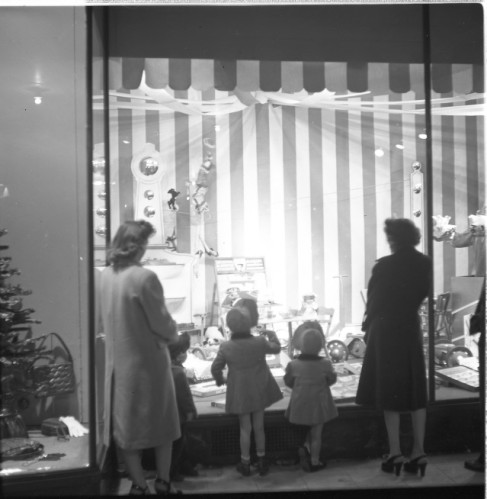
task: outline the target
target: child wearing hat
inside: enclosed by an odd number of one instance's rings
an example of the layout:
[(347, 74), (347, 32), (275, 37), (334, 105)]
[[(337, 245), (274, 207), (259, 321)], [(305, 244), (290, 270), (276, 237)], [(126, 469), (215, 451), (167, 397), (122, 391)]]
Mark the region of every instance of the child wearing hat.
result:
[(284, 382), (292, 391), (289, 404), (285, 414), (290, 423), (306, 427), (306, 435), (304, 443), (299, 449), (300, 462), (303, 469), (308, 472), (313, 472), (324, 468), (326, 464), (320, 460), (323, 424), (338, 416), (337, 410), (331, 394), (330, 386), (336, 382), (337, 376), (330, 360), (319, 355), (324, 345), (324, 333), (318, 321), (306, 321), (297, 328), (294, 334), (299, 349), (301, 353), (287, 364), (285, 371)]
[(186, 444), (187, 440), (186, 423), (197, 417), (197, 412), (186, 374), (186, 370), (183, 365), (187, 358), (187, 351), (190, 346), (190, 338), (188, 332), (184, 332), (179, 335), (178, 341), (168, 345), (171, 361), (171, 365), (181, 428), (181, 437), (173, 442), (170, 475), (170, 479), (174, 481), (179, 481), (183, 479), (183, 475), (198, 476), (198, 471), (194, 469), (186, 458)]
[[(227, 413), (238, 415), (240, 428), (240, 446), (241, 460), (237, 465), (237, 471), (244, 476), (250, 476), (250, 454), (251, 434), (253, 429), (256, 449), (258, 474), (262, 476), (268, 473), (269, 467), (265, 454), (264, 409), (283, 398), (281, 391), (271, 372), (266, 360), (266, 354), (275, 354), (280, 352), (280, 343), (274, 331), (266, 331), (265, 335), (253, 336), (251, 332), (254, 321), (246, 308), (242, 307), (231, 308), (226, 317), (226, 323), (231, 332), (230, 340), (223, 342), (220, 346), (216, 357), (211, 366), (211, 372), (218, 386), (227, 383), (225, 409)], [(223, 371), (228, 365), (228, 372), (226, 380)]]

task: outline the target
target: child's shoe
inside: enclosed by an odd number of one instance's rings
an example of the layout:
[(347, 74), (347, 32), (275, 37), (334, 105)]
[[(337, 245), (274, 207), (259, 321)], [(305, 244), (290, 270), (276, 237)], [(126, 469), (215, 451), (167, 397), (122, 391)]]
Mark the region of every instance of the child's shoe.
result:
[(236, 469), (237, 471), (244, 476), (250, 476), (250, 462), (247, 462), (241, 461), (237, 464)]
[(324, 469), (326, 466), (326, 462), (321, 462), (321, 460), (318, 464), (314, 464), (310, 463), (308, 472), (315, 472)]
[(267, 460), (264, 456), (259, 456), (258, 458), (257, 465), (257, 469), (260, 476), (264, 476), (268, 474), (269, 470), (269, 464)]
[(156, 495), (161, 495), (178, 494), (178, 495), (182, 494), (182, 491), (173, 488), (170, 481), (169, 482), (165, 480), (158, 478), (157, 478), (154, 483), (154, 487)]

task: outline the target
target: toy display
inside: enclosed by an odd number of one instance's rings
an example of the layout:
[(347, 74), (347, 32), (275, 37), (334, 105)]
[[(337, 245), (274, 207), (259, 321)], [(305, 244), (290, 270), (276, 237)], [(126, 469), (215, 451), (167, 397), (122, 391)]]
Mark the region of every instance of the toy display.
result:
[(171, 197), (169, 201), (168, 202), (168, 208), (174, 211), (178, 211), (179, 207), (176, 203), (176, 199), (180, 193), (173, 188), (170, 188), (167, 193), (171, 195)]
[(450, 216), (442, 216), (438, 215), (433, 218), (433, 236), (436, 241), (444, 242), (449, 241), (454, 248), (461, 248), (472, 247), (474, 251), (474, 257), (473, 262), (469, 271), (469, 276), (475, 276), (484, 277), (486, 270), (485, 229), (487, 222), (487, 205), (485, 205), (474, 214), (468, 215), (468, 228), (462, 232), (457, 232), (456, 225), (449, 225)]
[(223, 334), (216, 326), (212, 326), (207, 328), (204, 334), (204, 340), (191, 347), (190, 352), (195, 356), (203, 360), (213, 360), (215, 357), (218, 350), (219, 345), (226, 339)]
[(436, 376), (449, 383), (470, 391), (479, 391), (479, 375), (478, 371), (468, 368), (470, 367), (456, 365), (458, 366), (441, 369), (436, 371)]
[(473, 356), (472, 352), (466, 347), (462, 346), (456, 346), (455, 344), (446, 342), (440, 342), (435, 345), (435, 363), (440, 366), (445, 367), (452, 367), (460, 365), (460, 359)]
[(203, 162), (199, 169), (196, 181), (195, 180), (196, 189), (192, 195), (192, 197), (196, 211), (200, 214), (209, 210), (208, 205), (206, 201), (206, 195), (208, 190), (209, 184), (209, 176), (210, 172), (214, 166), (209, 155)]
[(313, 293), (308, 293), (310, 294), (303, 295), (303, 299), (301, 308), (298, 314), (310, 319), (312, 318), (316, 319), (318, 315), (318, 304), (316, 300), (316, 295)]

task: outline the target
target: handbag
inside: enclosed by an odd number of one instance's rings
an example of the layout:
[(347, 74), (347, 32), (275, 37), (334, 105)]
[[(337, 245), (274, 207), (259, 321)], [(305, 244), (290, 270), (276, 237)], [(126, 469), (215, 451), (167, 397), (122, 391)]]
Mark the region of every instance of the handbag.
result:
[(75, 389), (75, 378), (72, 357), (70, 351), (61, 337), (57, 333), (53, 332), (43, 337), (50, 338), (52, 343), (53, 339), (56, 339), (60, 345), (63, 361), (58, 360), (62, 356), (55, 353), (55, 349), (51, 348), (48, 352), (41, 352), (33, 358), (28, 369), (29, 376), (32, 381), (32, 387), (34, 394), (37, 398), (72, 393)]
[(27, 460), (43, 454), (44, 446), (39, 442), (25, 438), (5, 438), (0, 440), (0, 461), (11, 460)]
[(46, 436), (57, 436), (59, 440), (69, 440), (70, 435), (68, 426), (58, 418), (46, 418), (41, 424), (41, 433)]

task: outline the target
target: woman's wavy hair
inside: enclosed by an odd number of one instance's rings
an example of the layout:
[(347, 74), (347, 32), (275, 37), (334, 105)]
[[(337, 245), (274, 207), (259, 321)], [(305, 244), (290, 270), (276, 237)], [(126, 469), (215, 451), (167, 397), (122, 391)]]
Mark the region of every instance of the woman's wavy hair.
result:
[(148, 240), (155, 232), (153, 225), (146, 221), (142, 220), (136, 221), (125, 221), (118, 229), (113, 239), (111, 247), (108, 253), (108, 262), (116, 269), (126, 267), (134, 263), (139, 250), (147, 244)]
[(391, 218), (385, 220), (384, 232), (387, 236), (398, 248), (405, 247), (414, 247), (418, 245), (421, 239), (421, 235), (420, 231), (410, 219), (400, 218), (395, 219)]

